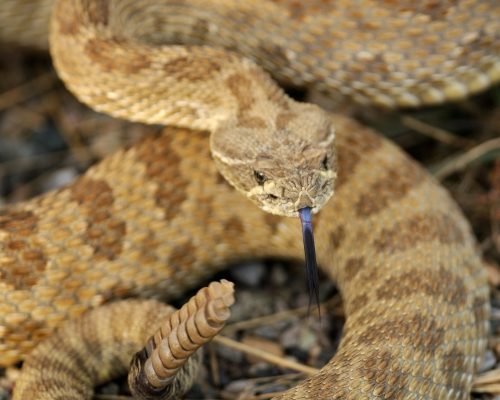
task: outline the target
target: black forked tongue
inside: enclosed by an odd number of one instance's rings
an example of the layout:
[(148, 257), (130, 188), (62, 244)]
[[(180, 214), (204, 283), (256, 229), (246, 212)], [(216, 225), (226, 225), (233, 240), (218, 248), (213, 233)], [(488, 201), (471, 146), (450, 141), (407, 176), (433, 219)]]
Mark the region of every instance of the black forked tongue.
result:
[(318, 269), (316, 259), (315, 245), (314, 240), (312, 222), (311, 211), (311, 207), (305, 207), (299, 210), (299, 214), (302, 226), (303, 241), (304, 245), (306, 267), (309, 295), (309, 312), (313, 299), (316, 303), (319, 317), (321, 317), (320, 313), (319, 298), (319, 284)]

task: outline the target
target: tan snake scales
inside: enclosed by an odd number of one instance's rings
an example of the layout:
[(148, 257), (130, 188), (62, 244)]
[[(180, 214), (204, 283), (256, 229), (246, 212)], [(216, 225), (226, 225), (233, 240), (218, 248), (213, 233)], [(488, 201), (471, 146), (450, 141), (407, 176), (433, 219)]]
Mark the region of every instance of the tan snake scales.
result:
[[(177, 295), (229, 262), (253, 256), (303, 257), (298, 221), (261, 212), (224, 181), (211, 158), (210, 148), (223, 175), (256, 203), (276, 213), (292, 215), (295, 209), (279, 198), (295, 199), (297, 204), (315, 203), (319, 209), (331, 194), (331, 181), (338, 170), (334, 194), (314, 219), (319, 262), (327, 275), (337, 282), (344, 300), (347, 318), (340, 347), (334, 358), (318, 373), (280, 397), (286, 399), (466, 399), (487, 340), (488, 292), (484, 271), (469, 226), (447, 193), (396, 147), (350, 119), (291, 101), (252, 62), (216, 48), (197, 47), (203, 43), (221, 46), (256, 60), (281, 82), (344, 94), (359, 102), (373, 102), (385, 106), (429, 104), (461, 98), (498, 80), (500, 73), (498, 42), (500, 12), (497, 3), (485, 1), (424, 1), (415, 6), (413, 2), (281, 1), (88, 1), (60, 2), (52, 30), (52, 54), (62, 77), (79, 98), (100, 110), (141, 121), (226, 132), (223, 140), (209, 139), (207, 133), (172, 127), (102, 161), (71, 186), (0, 211), (0, 365), (16, 363), (61, 322), (112, 299), (128, 296), (153, 297)], [(77, 367), (99, 368), (94, 384), (123, 368), (107, 346), (100, 345), (131, 322), (112, 318), (112, 326), (102, 319), (86, 331), (95, 344), (82, 346), (83, 354), (32, 356), (36, 367), (54, 363), (60, 371), (40, 386), (28, 376), (18, 383), (15, 398), (42, 396), (45, 383), (59, 388), (59, 398), (70, 399)], [(6, 40), (45, 43), (44, 29), (51, 2), (2, 1), (0, 33)], [(326, 159), (324, 171), (316, 172), (307, 195), (281, 181), (291, 167), (315, 168)], [(18, 23), (25, 17), (26, 6), (34, 15), (33, 32)], [(191, 48), (167, 47), (152, 51), (150, 46), (174, 41), (187, 43)], [(110, 363), (93, 364), (88, 353), (97, 348)], [(252, 164), (266, 171), (267, 183), (256, 184)], [(133, 324), (150, 321), (150, 314), (139, 313)], [(330, 143), (334, 131), (337, 163)], [(278, 165), (273, 156), (285, 157)], [(146, 339), (140, 328), (135, 336)], [(304, 176), (295, 179), (304, 187)]]

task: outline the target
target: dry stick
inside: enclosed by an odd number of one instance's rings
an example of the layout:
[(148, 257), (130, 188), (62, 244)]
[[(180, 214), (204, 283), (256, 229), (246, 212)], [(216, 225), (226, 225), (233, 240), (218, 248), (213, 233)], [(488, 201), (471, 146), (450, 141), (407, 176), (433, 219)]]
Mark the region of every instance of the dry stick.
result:
[(472, 388), (472, 392), (481, 393), (500, 394), (500, 369), (496, 369), (494, 370), (488, 371), (477, 376), (474, 379)]
[(473, 392), (478, 393), (479, 393), (500, 394), (500, 383), (495, 383), (497, 384), (483, 385), (485, 386), (475, 387), (473, 388)]
[(480, 385), (493, 384), (497, 383), (500, 384), (500, 369), (496, 369), (494, 370), (488, 371), (475, 377), (473, 384), (473, 388)]
[(402, 116), (401, 119), (402, 124), (411, 129), (419, 133), (432, 138), (440, 142), (450, 145), (458, 147), (468, 147), (474, 144), (474, 141), (462, 138), (445, 130), (431, 125), (421, 121), (409, 116)]
[(500, 138), (495, 138), (482, 143), (462, 154), (445, 161), (443, 165), (434, 170), (433, 174), (438, 180), (442, 180), (451, 174), (466, 167), (470, 163), (487, 153), (496, 150), (500, 150)]
[[(233, 332), (237, 330), (243, 330), (275, 323), (282, 320), (286, 320), (295, 317), (305, 316), (309, 311), (309, 306), (305, 306), (296, 309), (288, 310), (265, 316), (255, 318), (226, 325), (223, 332)], [(320, 304), (321, 313), (324, 314), (326, 310), (339, 306), (341, 303), (341, 297), (338, 295)], [(335, 314), (340, 316), (344, 313), (335, 313)]]
[(220, 381), (219, 368), (218, 361), (215, 349), (212, 343), (208, 343), (209, 353), (209, 358), (212, 380), (216, 386), (220, 386)]
[(5, 92), (0, 95), (0, 111), (22, 102), (48, 89), (56, 82), (56, 75), (52, 72), (45, 73), (30, 81)]
[(270, 363), (286, 368), (302, 372), (309, 375), (313, 375), (319, 372), (319, 369), (311, 367), (273, 355), (265, 351), (259, 349), (239, 342), (224, 336), (220, 335), (213, 338), (213, 341), (222, 345), (241, 351), (245, 353), (259, 358)]

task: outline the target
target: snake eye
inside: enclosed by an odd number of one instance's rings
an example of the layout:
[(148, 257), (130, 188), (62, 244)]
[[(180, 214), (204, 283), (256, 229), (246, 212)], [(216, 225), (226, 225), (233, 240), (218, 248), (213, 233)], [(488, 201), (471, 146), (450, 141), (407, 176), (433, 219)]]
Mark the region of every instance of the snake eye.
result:
[(260, 172), (256, 171), (254, 171), (254, 177), (256, 181), (259, 185), (263, 185), (266, 180), (266, 179), (265, 175)]
[(328, 160), (329, 162), (328, 156), (325, 156), (322, 161), (322, 168), (325, 170), (329, 169), (328, 168)]

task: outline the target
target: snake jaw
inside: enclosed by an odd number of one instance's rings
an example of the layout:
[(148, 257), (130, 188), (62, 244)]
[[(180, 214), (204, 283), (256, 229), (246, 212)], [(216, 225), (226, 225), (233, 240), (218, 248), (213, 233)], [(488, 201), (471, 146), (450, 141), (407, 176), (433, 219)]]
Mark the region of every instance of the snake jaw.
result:
[(319, 212), (332, 196), (334, 192), (334, 184), (337, 175), (335, 171), (318, 171), (309, 172), (306, 176), (299, 176), (295, 178), (289, 178), (294, 174), (288, 174), (287, 178), (275, 179), (268, 179), (263, 185), (256, 185), (246, 192), (247, 197), (255, 203), (261, 209), (272, 214), (289, 217), (299, 217), (301, 208), (308, 208), (313, 215)]

